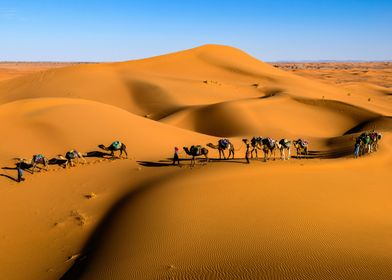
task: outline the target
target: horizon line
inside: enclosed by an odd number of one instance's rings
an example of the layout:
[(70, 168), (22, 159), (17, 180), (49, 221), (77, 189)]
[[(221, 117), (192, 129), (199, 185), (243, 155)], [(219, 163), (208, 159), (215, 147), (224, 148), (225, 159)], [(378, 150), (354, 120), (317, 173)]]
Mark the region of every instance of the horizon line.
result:
[[(376, 60), (358, 59), (338, 60), (332, 59), (319, 59), (311, 60), (307, 59), (301, 60), (276, 60), (266, 61), (258, 59), (259, 60), (266, 63), (324, 63), (366, 63), (366, 62), (370, 63), (375, 62), (392, 62), (392, 59), (381, 59), (383, 60), (375, 59)], [(13, 63), (45, 63), (62, 64), (60, 63), (67, 64), (90, 64), (109, 63), (124, 62), (136, 60), (141, 60), (139, 59), (133, 59), (129, 60), (124, 60), (102, 61), (78, 61), (44, 60), (0, 60), (0, 64)]]

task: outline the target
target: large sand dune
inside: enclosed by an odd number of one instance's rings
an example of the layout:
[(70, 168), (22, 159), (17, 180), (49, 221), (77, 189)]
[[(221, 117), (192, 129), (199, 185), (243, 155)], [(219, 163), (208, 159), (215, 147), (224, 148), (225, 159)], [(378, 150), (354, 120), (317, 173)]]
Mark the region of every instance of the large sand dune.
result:
[[(3, 134), (0, 145), (1, 183), (0, 195), (2, 228), (0, 242), (0, 274), (5, 279), (58, 279), (63, 275), (63, 279), (152, 279), (160, 278), (191, 279), (210, 278), (233, 279), (392, 279), (390, 238), (392, 225), (389, 206), (392, 154), (391, 140), (392, 118), (392, 102), (389, 89), (384, 85), (355, 81), (340, 85), (312, 77), (308, 79), (262, 62), (235, 48), (215, 45), (207, 45), (193, 49), (146, 59), (117, 63), (81, 64), (20, 75), (0, 81), (0, 127)], [(310, 140), (310, 159), (244, 163), (244, 146), (240, 139), (257, 135), (292, 139), (302, 137)], [(54, 164), (49, 166), (49, 171), (26, 175), (26, 182), (19, 184), (15, 182), (14, 158), (27, 158), (40, 152), (50, 158), (75, 148), (89, 155), (86, 164), (68, 170)], [(218, 152), (210, 149), (211, 163), (189, 168), (189, 158), (183, 151), (179, 156), (184, 159), (182, 168), (170, 167), (170, 160), (174, 148), (217, 141), (218, 137), (230, 137), (235, 146), (236, 159), (225, 162), (217, 161)], [(382, 131), (383, 138), (378, 152), (356, 160), (351, 158), (354, 137), (359, 133), (371, 129)], [(127, 144), (129, 156), (127, 160), (111, 160), (99, 157), (97, 144), (110, 144), (115, 139)]]

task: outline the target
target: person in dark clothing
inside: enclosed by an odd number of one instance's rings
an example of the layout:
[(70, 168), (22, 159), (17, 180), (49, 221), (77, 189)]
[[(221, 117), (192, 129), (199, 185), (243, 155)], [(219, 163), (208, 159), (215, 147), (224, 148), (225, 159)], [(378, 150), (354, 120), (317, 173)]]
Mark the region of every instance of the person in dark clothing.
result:
[(20, 182), (24, 181), (26, 179), (23, 176), (23, 171), (21, 165), (23, 163), (19, 162), (16, 164), (17, 174), (18, 172), (18, 177), (17, 181)]
[(242, 140), (243, 142), (246, 146), (246, 150), (245, 155), (246, 163), (248, 164), (250, 163), (249, 159), (250, 155), (251, 155), (250, 150), (251, 145), (248, 139), (244, 139)]
[(249, 159), (250, 153), (250, 145), (248, 142), (246, 145), (246, 152), (245, 157), (248, 165), (250, 163)]
[(175, 147), (174, 149), (173, 164), (174, 166), (177, 162), (178, 166), (180, 164), (179, 157), (179, 151), (178, 147)]

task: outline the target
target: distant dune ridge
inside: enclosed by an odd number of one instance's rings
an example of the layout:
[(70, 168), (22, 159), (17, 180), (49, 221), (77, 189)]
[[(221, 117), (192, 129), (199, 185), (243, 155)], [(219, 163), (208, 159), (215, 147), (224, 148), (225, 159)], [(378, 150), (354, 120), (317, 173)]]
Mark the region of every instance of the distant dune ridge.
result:
[[(114, 63), (79, 64), (0, 79), (0, 128), (3, 134), (0, 144), (0, 161), (2, 168), (0, 202), (3, 208), (0, 215), (5, 229), (0, 237), (0, 274), (7, 279), (201, 279), (392, 279), (392, 262), (390, 189), (392, 154), (391, 138), (392, 120), (392, 102), (390, 88), (364, 80), (347, 82), (340, 84), (315, 78), (311, 72), (297, 75), (262, 62), (235, 48), (217, 45), (205, 45), (192, 49), (145, 59)], [(51, 165), (49, 171), (27, 176), (23, 184), (15, 184), (14, 158), (31, 156), (41, 152), (50, 158), (76, 148), (84, 153), (97, 151), (99, 144), (110, 144), (115, 139), (127, 144), (129, 160), (109, 160), (95, 157), (87, 158), (88, 164), (69, 169)], [(249, 165), (243, 164), (245, 149), (241, 139), (253, 136), (309, 140), (314, 160), (254, 161)], [(180, 147), (182, 159), (187, 158), (181, 147), (217, 141), (221, 137), (230, 137), (235, 147), (236, 159), (230, 162), (213, 162), (190, 169), (186, 160), (182, 168), (168, 167), (174, 146)], [(350, 158), (356, 133), (373, 129), (382, 132), (383, 137), (379, 152), (356, 160)], [(209, 156), (216, 160), (218, 151), (210, 149)]]

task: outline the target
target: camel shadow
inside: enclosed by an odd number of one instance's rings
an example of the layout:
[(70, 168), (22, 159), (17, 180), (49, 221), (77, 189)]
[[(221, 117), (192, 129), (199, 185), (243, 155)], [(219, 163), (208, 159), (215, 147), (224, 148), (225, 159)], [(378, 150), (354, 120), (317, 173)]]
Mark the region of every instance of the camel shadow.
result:
[[(26, 162), (21, 162), (20, 164), (20, 168), (25, 171), (31, 173), (33, 172), (29, 169), (33, 167), (33, 165), (32, 164), (24, 163)], [(18, 168), (14, 167), (2, 167), (3, 170), (15, 170)]]
[(227, 159), (221, 159), (215, 158), (211, 158), (210, 157), (209, 162), (219, 162), (232, 163), (243, 164), (247, 164), (246, 159), (244, 158), (237, 158), (231, 159), (233, 158)]
[[(179, 159), (180, 165), (173, 165), (173, 159), (171, 158), (167, 158), (167, 159), (156, 161), (158, 162), (150, 161), (137, 161), (138, 164), (142, 166), (149, 167), (161, 167), (180, 166), (184, 166), (184, 164), (180, 164), (182, 163), (191, 161), (191, 159)], [(225, 159), (209, 158), (209, 162), (218, 162), (246, 164), (248, 163), (245, 160), (241, 161), (241, 158), (229, 159)], [(202, 159), (197, 159), (198, 164), (199, 163), (207, 163), (206, 159), (200, 158)]]
[(172, 162), (173, 161), (160, 161), (156, 162), (148, 161), (137, 161), (138, 164), (142, 166), (149, 167), (165, 167), (174, 166)]
[(112, 157), (111, 153), (104, 152), (100, 151), (91, 151), (89, 152), (88, 152), (84, 155), (82, 156), (87, 157), (95, 157), (99, 158)]
[(49, 160), (48, 163), (49, 165), (53, 165), (64, 166), (66, 164), (67, 160), (68, 159), (61, 159), (53, 158)]

